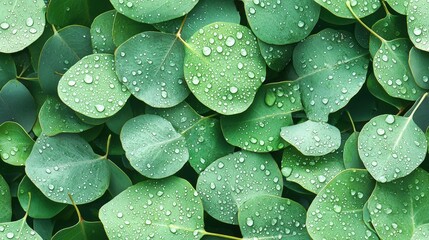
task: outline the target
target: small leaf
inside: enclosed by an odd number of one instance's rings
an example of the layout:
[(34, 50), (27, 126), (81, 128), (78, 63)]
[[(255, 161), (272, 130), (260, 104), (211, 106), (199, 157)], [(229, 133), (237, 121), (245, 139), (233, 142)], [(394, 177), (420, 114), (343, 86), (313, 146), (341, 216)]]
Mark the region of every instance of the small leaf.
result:
[(345, 168), (354, 168), (363, 169), (365, 168), (362, 161), (359, 156), (358, 145), (358, 140), (359, 132), (353, 132), (346, 141), (344, 145), (343, 153), (343, 157), (344, 163)]
[(113, 27), (114, 19), (116, 14), (116, 10), (112, 10), (103, 13), (97, 16), (92, 23), (90, 32), (91, 34), (91, 41), (94, 53), (109, 53), (113, 54), (116, 47), (113, 41), (112, 31)]
[(155, 1), (151, 0), (134, 0), (122, 1), (110, 0), (115, 9), (120, 13), (136, 21), (146, 23), (157, 23), (162, 22), (183, 16), (189, 12), (198, 2), (198, 0), (159, 0)]
[[(306, 216), (306, 209), (298, 203), (288, 199), (269, 195), (259, 195), (261, 196), (256, 196), (245, 202), (239, 207), (238, 219), (241, 232), (245, 239), (310, 239), (305, 226)], [(262, 212), (264, 217), (260, 217)]]
[(412, 47), (409, 53), (409, 66), (411, 70), (413, 76), (418, 86), (424, 89), (429, 89), (429, 52), (422, 51), (414, 47)]
[(339, 148), (341, 143), (341, 136), (340, 132), (336, 127), (323, 122), (315, 122), (310, 120), (295, 125), (283, 127), (281, 130), (280, 135), (283, 139), (292, 145), (304, 155), (307, 156), (322, 156), (327, 154), (333, 152)]
[(0, 222), (7, 222), (11, 220), (12, 216), (12, 200), (10, 190), (8, 185), (4, 178), (0, 175)]
[(388, 182), (408, 175), (423, 162), (427, 151), (427, 144), (424, 132), (413, 122), (412, 117), (405, 117), (389, 115), (386, 114), (375, 117), (365, 124), (358, 138), (359, 151), (359, 155), (366, 167), (374, 179), (380, 182)]
[(64, 228), (57, 232), (52, 238), (52, 240), (76, 239), (107, 239), (107, 237), (105, 231), (104, 231), (102, 223), (98, 221), (94, 222), (92, 222), (84, 220), (80, 220), (78, 223), (70, 227)]
[(112, 116), (116, 113), (123, 107), (130, 95), (126, 89), (119, 81), (116, 75), (114, 65), (115, 64), (113, 55), (107, 54), (93, 54), (84, 57), (67, 71), (60, 80), (58, 84), (58, 94), (60, 98), (64, 103), (75, 111), (89, 117), (98, 119)]
[(113, 40), (116, 46), (120, 45), (128, 39), (137, 34), (142, 32), (155, 30), (154, 29), (151, 25), (138, 22), (135, 21), (117, 12), (116, 12), (113, 24), (112, 34)]
[(310, 236), (314, 239), (378, 239), (377, 235), (373, 232), (365, 225), (363, 217), (363, 210), (365, 203), (370, 196), (374, 188), (374, 183), (367, 171), (351, 169), (343, 171), (332, 180), (329, 183), (325, 188), (323, 188), (312, 202), (307, 213), (308, 218), (306, 224)]
[(266, 1), (252, 0), (243, 0), (247, 19), (252, 30), (257, 37), (263, 41), (270, 44), (283, 45), (297, 42), (308, 36), (315, 26), (318, 21), (320, 10), (320, 6), (312, 0), (298, 0), (280, 1), (270, 0)]
[(274, 159), (268, 154), (259, 154), (241, 151), (220, 158), (207, 167), (200, 175), (197, 182), (197, 190), (201, 196), (205, 209), (211, 216), (220, 221), (231, 224), (238, 224), (238, 219), (237, 215), (238, 209), (244, 202), (256, 196), (266, 194), (280, 196), (282, 192), (283, 184), (281, 173)]
[[(332, 0), (328, 1), (324, 0), (315, 0), (315, 2), (319, 4), (326, 9), (336, 16), (343, 18), (353, 19), (354, 17), (350, 12), (346, 5), (346, 1), (342, 0)], [(354, 0), (350, 0), (350, 4), (353, 10), (359, 18), (365, 17), (377, 11), (381, 5), (379, 0), (372, 0), (364, 1)]]
[(0, 14), (0, 52), (7, 53), (14, 53), (22, 50), (38, 39), (43, 33), (45, 25), (45, 4), (43, 0), (36, 0), (32, 1), (22, 0), (11, 1), (3, 2)]
[(0, 223), (0, 239), (27, 239), (38, 240), (42, 240), (41, 236), (36, 232), (28, 225), (26, 221), (26, 217), (16, 221), (10, 222), (4, 222)]
[(88, 143), (77, 135), (67, 134), (62, 134), (54, 137), (50, 137), (43, 135), (38, 138), (28, 159), (27, 159), (25, 171), (30, 180), (37, 186), (46, 197), (53, 201), (61, 203), (71, 203), (68, 194), (72, 195), (77, 204), (82, 204), (91, 202), (102, 196), (107, 189), (110, 177), (108, 165), (105, 158), (94, 153)]
[(135, 97), (153, 107), (161, 108), (172, 107), (183, 101), (188, 96), (189, 91), (183, 80), (183, 68), (184, 50), (182, 44), (175, 35), (157, 32), (144, 32), (134, 36), (119, 46), (115, 53), (115, 60), (116, 72), (119, 78), (122, 82)]
[(385, 0), (389, 5), (394, 10), (399, 13), (403, 15), (406, 15), (407, 13), (407, 9), (409, 4), (409, 0)]
[(291, 60), (294, 47), (295, 46), (291, 44), (287, 45), (275, 45), (266, 43), (258, 39), (258, 42), (261, 53), (268, 67), (273, 70), (278, 72), (282, 71)]
[(409, 36), (415, 47), (421, 50), (425, 51), (429, 51), (429, 33), (427, 30), (429, 27), (429, 19), (427, 14), (427, 10), (425, 10), (429, 8), (429, 2), (421, 0), (409, 0), (409, 2), (406, 15), (407, 15), (407, 20), (408, 32)]
[(211, 109), (225, 115), (230, 115), (240, 113), (246, 110), (251, 104), (255, 95), (257, 90), (265, 79), (265, 63), (260, 53), (255, 36), (249, 29), (241, 25), (230, 23), (219, 22), (205, 26), (193, 35), (188, 41), (186, 45), (185, 66), (184, 70), (185, 74), (185, 79), (191, 91), (199, 101)]
[[(149, 180), (141, 182), (129, 188), (101, 207), (99, 213), (99, 217), (103, 224), (109, 238), (114, 239), (125, 237), (133, 239), (142, 239), (157, 237), (157, 238), (181, 240), (199, 239), (203, 236), (198, 232), (203, 230), (204, 225), (203, 216), (204, 216), (203, 207), (200, 199), (190, 183), (183, 179), (176, 177), (169, 177), (169, 178), (158, 180)], [(119, 226), (125, 226), (123, 229)]]
[(18, 123), (12, 122), (5, 122), (2, 124), (0, 124), (0, 156), (3, 161), (9, 164), (16, 166), (24, 166), (29, 155), (34, 144), (33, 140), (22, 127)]
[(427, 225), (429, 222), (426, 211), (429, 207), (426, 197), (429, 193), (429, 176), (427, 172), (419, 168), (407, 176), (388, 183), (377, 183), (374, 191), (368, 201), (368, 208), (371, 217), (372, 223), (381, 239), (425, 239), (425, 237), (421, 238), (412, 238), (412, 236), (416, 237), (426, 231), (427, 233)]
[(131, 164), (138, 172), (144, 176), (151, 178), (163, 178), (174, 174), (182, 168), (189, 158), (189, 154), (184, 137), (175, 131), (170, 122), (163, 118), (155, 115), (145, 114), (131, 119), (124, 124), (120, 136), (122, 145)]

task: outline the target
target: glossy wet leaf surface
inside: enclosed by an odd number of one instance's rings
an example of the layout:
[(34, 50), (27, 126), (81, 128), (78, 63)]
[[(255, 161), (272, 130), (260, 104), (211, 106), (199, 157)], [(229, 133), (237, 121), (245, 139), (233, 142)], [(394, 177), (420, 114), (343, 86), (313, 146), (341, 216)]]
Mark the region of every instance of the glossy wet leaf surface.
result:
[[(400, 38), (404, 38), (408, 36), (406, 23), (403, 16), (388, 14), (383, 18), (374, 23), (371, 28), (373, 30), (381, 37), (386, 40), (394, 40)], [(372, 57), (374, 56), (382, 44), (382, 43), (375, 35), (371, 34), (369, 42), (369, 49)]]
[(98, 221), (96, 222), (92, 222), (84, 220), (82, 220), (73, 226), (66, 228), (63, 229), (55, 234), (52, 238), (52, 240), (73, 239), (106, 239), (107, 237), (105, 232), (104, 231), (102, 223)]
[(259, 40), (258, 42), (261, 52), (262, 55), (268, 67), (274, 70), (279, 72), (285, 68), (287, 64), (291, 61), (293, 52), (294, 45), (293, 44), (283, 45), (279, 45), (269, 44)]
[(408, 5), (406, 15), (407, 13), (407, 20), (408, 32), (410, 39), (413, 43), (415, 47), (424, 51), (429, 51), (429, 34), (428, 30), (429, 26), (429, 18), (427, 15), (426, 9), (429, 7), (429, 2), (421, 0), (410, 0)]
[(121, 239), (125, 236), (132, 238), (151, 238), (156, 236), (159, 238), (183, 240), (196, 239), (200, 239), (201, 235), (197, 230), (203, 230), (204, 225), (203, 216), (203, 207), (200, 198), (190, 183), (183, 179), (176, 177), (172, 177), (159, 180), (147, 180), (139, 183), (129, 188), (117, 196), (106, 204), (100, 209), (99, 216), (110, 239)]
[(113, 42), (114, 42), (116, 46), (118, 46), (127, 40), (131, 37), (137, 34), (145, 31), (149, 31), (154, 29), (151, 25), (138, 22), (135, 21), (117, 12), (114, 19), (112, 31)]
[(3, 239), (27, 239), (42, 240), (42, 237), (30, 227), (27, 223), (25, 218), (16, 221), (8, 222), (4, 222), (0, 223), (0, 238)]
[(96, 17), (92, 23), (90, 32), (91, 34), (91, 39), (93, 51), (97, 53), (113, 53), (116, 47), (113, 41), (112, 31), (114, 22), (115, 14), (116, 16), (116, 11), (112, 10), (103, 13)]
[[(282, 191), (283, 185), (282, 177), (279, 169), (273, 158), (267, 154), (258, 154), (244, 151), (240, 151), (220, 158), (207, 167), (200, 175), (197, 182), (197, 189), (203, 201), (205, 211), (217, 220), (227, 223), (234, 224), (238, 224), (237, 212), (239, 207), (246, 201), (255, 196), (266, 194), (280, 196)], [(223, 204), (218, 204), (220, 200)]]
[[(319, 4), (337, 17), (353, 19), (353, 15), (350, 12), (346, 5), (346, 1), (340, 0), (315, 0), (315, 2)], [(378, 0), (370, 0), (364, 1), (354, 0), (350, 0), (350, 4), (352, 8), (358, 17), (362, 18), (371, 14), (375, 12), (381, 5)]]
[(30, 153), (34, 143), (34, 141), (20, 125), (14, 122), (5, 122), (2, 124), (0, 124), (0, 158), (5, 162), (11, 165), (18, 166), (23, 166)]
[(197, 32), (187, 41), (184, 72), (186, 81), (191, 91), (199, 101), (211, 109), (222, 114), (228, 115), (240, 113), (246, 110), (251, 104), (258, 88), (265, 80), (265, 72), (266, 68), (258, 47), (256, 38), (248, 28), (237, 24), (220, 22), (208, 25), (204, 27)]
[(418, 49), (414, 47), (410, 49), (409, 56), (409, 65), (413, 76), (417, 85), (422, 88), (425, 89), (429, 89), (429, 53)]
[(409, 0), (386, 0), (386, 1), (389, 5), (391, 7), (397, 12), (403, 15), (406, 15), (407, 13), (407, 9), (409, 4)]
[(0, 53), (0, 66), (2, 66), (0, 69), (0, 89), (10, 80), (15, 78), (17, 75), (15, 63), (11, 55), (2, 53)]
[(12, 201), (10, 190), (8, 185), (4, 178), (0, 175), (0, 222), (6, 222), (11, 220), (12, 214)]

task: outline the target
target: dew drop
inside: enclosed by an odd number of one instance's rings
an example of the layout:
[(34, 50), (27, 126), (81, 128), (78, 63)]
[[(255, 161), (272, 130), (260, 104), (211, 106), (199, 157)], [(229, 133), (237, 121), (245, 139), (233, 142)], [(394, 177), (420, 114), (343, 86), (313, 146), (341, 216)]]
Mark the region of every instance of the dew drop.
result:
[(86, 74), (84, 78), (84, 82), (89, 84), (93, 82), (93, 79), (91, 75)]
[(32, 18), (30, 17), (26, 19), (26, 25), (29, 27), (33, 26), (34, 22)]
[(209, 56), (211, 53), (211, 48), (207, 47), (203, 47), (203, 53), (205, 56)]
[(414, 28), (413, 32), (414, 34), (414, 35), (418, 36), (422, 34), (422, 32), (421, 28)]
[(254, 222), (253, 219), (249, 218), (247, 218), (246, 221), (247, 226), (249, 226), (249, 227), (253, 226)]
[(385, 122), (389, 124), (393, 124), (395, 120), (393, 115), (387, 115), (385, 119)]
[(103, 112), (105, 109), (104, 105), (96, 104), (98, 105), (95, 105), (96, 110), (99, 112)]
[(232, 47), (235, 43), (235, 39), (233, 37), (229, 36), (230, 37), (227, 37), (225, 44), (230, 47)]
[(7, 30), (10, 26), (8, 23), (4, 22), (0, 24), (0, 28), (5, 29), (3, 30)]
[(234, 86), (230, 87), (230, 92), (233, 93), (233, 94), (238, 92), (238, 88)]

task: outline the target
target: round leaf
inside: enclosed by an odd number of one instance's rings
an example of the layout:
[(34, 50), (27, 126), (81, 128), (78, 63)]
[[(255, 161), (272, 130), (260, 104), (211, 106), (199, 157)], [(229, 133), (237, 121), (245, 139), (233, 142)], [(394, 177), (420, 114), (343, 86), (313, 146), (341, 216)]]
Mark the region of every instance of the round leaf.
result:
[(0, 125), (0, 156), (3, 161), (9, 164), (16, 166), (21, 166), (25, 165), (25, 162), (29, 155), (32, 148), (34, 144), (34, 141), (20, 125), (14, 122), (6, 122)]
[(10, 222), (6, 222), (0, 223), (0, 239), (27, 239), (38, 240), (42, 240), (42, 237), (29, 226), (26, 221), (25, 216), (24, 218), (16, 221)]
[(428, 7), (429, 9), (429, 2), (422, 0), (409, 0), (409, 2), (406, 15), (407, 15), (407, 20), (408, 32), (409, 36), (415, 47), (424, 51), (429, 51), (429, 31), (428, 33), (429, 25), (429, 18), (427, 12)]
[(124, 124), (120, 136), (121, 143), (131, 164), (138, 172), (147, 177), (152, 178), (163, 178), (174, 174), (182, 168), (189, 158), (189, 154), (184, 137), (175, 131), (170, 122), (161, 117), (155, 115), (145, 114), (131, 119)]
[(191, 91), (200, 102), (213, 110), (225, 115), (230, 115), (240, 113), (246, 110), (251, 104), (255, 95), (257, 90), (265, 79), (265, 63), (260, 53), (257, 41), (255, 37), (249, 29), (239, 24), (218, 22), (206, 26), (201, 29), (191, 37), (186, 45), (185, 66), (185, 79)]
[(179, 240), (200, 239), (202, 235), (198, 233), (203, 229), (204, 224), (203, 217), (203, 207), (200, 199), (190, 183), (183, 179), (175, 177), (172, 177), (160, 180), (148, 180), (137, 184), (129, 188), (101, 207), (99, 212), (99, 216), (110, 240), (125, 237), (133, 239), (143, 239), (156, 237), (158, 238)]
[(243, 0), (247, 19), (252, 30), (257, 37), (263, 41), (270, 44), (282, 45), (297, 42), (308, 36), (315, 26), (318, 21), (320, 10), (320, 6), (312, 0), (291, 0), (287, 1), (267, 0), (263, 1), (255, 0)]
[(134, 36), (119, 46), (115, 53), (115, 64), (117, 73), (122, 82), (135, 97), (153, 107), (161, 108), (172, 107), (183, 101), (188, 96), (189, 91), (183, 80), (183, 68), (184, 50), (182, 44), (175, 35), (156, 32), (145, 32)]
[(358, 139), (358, 147), (359, 155), (363, 162), (366, 168), (375, 179), (380, 182), (388, 182), (408, 175), (422, 163), (425, 158), (427, 150), (427, 144), (424, 132), (414, 123), (411, 117), (405, 117), (389, 115), (381, 115), (372, 119), (364, 125)]
[[(314, 1), (323, 7), (336, 16), (343, 18), (354, 19), (354, 17), (349, 10), (346, 5), (346, 1), (342, 0), (316, 0)], [(358, 17), (361, 18), (365, 17), (377, 11), (381, 5), (379, 0), (370, 0), (364, 1), (354, 0), (350, 0), (350, 4), (353, 10)]]
[(146, 23), (157, 23), (162, 22), (183, 16), (189, 12), (198, 2), (198, 0), (155, 0), (157, 1), (149, 0), (132, 0), (124, 1), (110, 0), (114, 8), (120, 13), (136, 21)]
[(119, 81), (114, 68), (114, 59), (113, 55), (107, 54), (93, 54), (84, 57), (67, 71), (60, 80), (58, 84), (58, 93), (60, 98), (64, 103), (75, 111), (91, 118), (97, 118), (95, 119), (110, 117), (119, 111), (124, 105), (131, 94), (126, 89)]
[(237, 212), (239, 207), (246, 201), (256, 196), (267, 194), (281, 196), (283, 184), (281, 173), (274, 159), (268, 154), (258, 154), (249, 152), (241, 151), (220, 158), (207, 167), (200, 175), (197, 182), (197, 190), (200, 194), (203, 200), (204, 208), (211, 216), (220, 221), (232, 224), (238, 224)]
[(305, 226), (306, 216), (306, 210), (300, 204), (288, 199), (269, 195), (259, 195), (261, 196), (256, 196), (245, 202), (239, 207), (238, 219), (241, 232), (245, 239), (310, 239)]
[[(400, 38), (407, 38), (408, 36), (406, 23), (403, 16), (388, 14), (383, 18), (374, 23), (371, 28), (375, 32), (385, 40), (394, 40)], [(381, 40), (374, 35), (370, 33), (369, 40), (369, 49), (371, 56), (374, 56), (382, 44)]]
[[(368, 207), (373, 225), (381, 239), (412, 239), (425, 231), (427, 232), (427, 225), (429, 222), (427, 215), (427, 211), (429, 204), (426, 197), (429, 193), (429, 174), (425, 171), (421, 169), (416, 169), (413, 173), (403, 178), (384, 184), (377, 183), (373, 193), (368, 201)], [(426, 237), (413, 239), (426, 239)]]
[(53, 201), (61, 203), (71, 203), (68, 194), (71, 194), (76, 204), (82, 204), (91, 202), (102, 196), (107, 189), (110, 177), (108, 164), (105, 158), (94, 153), (88, 143), (77, 135), (67, 134), (62, 134), (54, 137), (50, 137), (43, 135), (38, 138), (28, 159), (27, 159), (25, 171), (30, 180), (37, 186), (46, 197)]
[(339, 148), (341, 144), (341, 136), (340, 132), (336, 127), (323, 122), (316, 122), (309, 120), (308, 121), (294, 125), (283, 127), (281, 129), (280, 136), (286, 141), (292, 145), (304, 155), (307, 156), (322, 156), (327, 154), (333, 152)]
[(288, 45), (275, 45), (266, 43), (260, 40), (258, 40), (259, 48), (260, 46), (261, 53), (268, 67), (273, 70), (278, 72), (282, 71), (291, 60), (294, 47), (295, 46), (290, 44)]
[(112, 33), (113, 40), (116, 46), (118, 46), (133, 36), (139, 33), (147, 31), (150, 31), (154, 29), (151, 25), (138, 22), (135, 21), (117, 12), (115, 15), (113, 26)]
[(424, 89), (429, 89), (429, 53), (424, 51), (422, 51), (414, 47), (412, 47), (409, 53), (409, 65), (413, 76), (418, 86)]
[(91, 34), (91, 41), (94, 52), (99, 53), (113, 53), (116, 47), (113, 41), (112, 31), (113, 27), (114, 19), (117, 11), (112, 10), (103, 13), (96, 17), (92, 23), (90, 32)]
[(409, 101), (408, 101), (390, 96), (384, 89), (380, 83), (378, 82), (373, 73), (372, 73), (368, 76), (366, 84), (369, 91), (373, 96), (381, 100), (382, 101), (387, 103), (393, 106), (399, 110), (404, 109), (409, 105)]
[(308, 209), (306, 226), (310, 235), (313, 239), (378, 239), (377, 235), (366, 226), (363, 217), (363, 213), (366, 202), (374, 188), (374, 182), (366, 170), (345, 170), (335, 177), (326, 187), (322, 189), (313, 201)]
[(409, 0), (385, 0), (389, 5), (393, 9), (397, 12), (403, 15), (406, 15), (407, 13), (407, 9), (409, 4)]
[(35, 0), (31, 1), (23, 0), (16, 0), (14, 1), (7, 1), (2, 3), (2, 7), (0, 9), (0, 52), (7, 53), (11, 53), (21, 51), (39, 38), (43, 33), (45, 25), (45, 4), (43, 0)]
[(4, 178), (0, 175), (0, 222), (6, 222), (11, 220), (12, 216), (12, 200), (10, 190), (8, 185)]

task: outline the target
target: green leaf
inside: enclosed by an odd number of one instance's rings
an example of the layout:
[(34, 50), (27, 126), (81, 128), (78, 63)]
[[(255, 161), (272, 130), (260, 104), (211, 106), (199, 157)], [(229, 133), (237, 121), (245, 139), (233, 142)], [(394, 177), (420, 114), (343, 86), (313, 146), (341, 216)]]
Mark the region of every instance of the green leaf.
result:
[(291, 60), (294, 47), (295, 46), (290, 44), (288, 45), (275, 45), (266, 43), (258, 39), (258, 42), (261, 53), (268, 67), (273, 70), (278, 72), (282, 71)]
[[(201, 201), (191, 184), (185, 180), (177, 177), (169, 177), (169, 178), (158, 180), (149, 180), (141, 182), (129, 188), (101, 207), (99, 213), (99, 217), (103, 224), (109, 238), (112, 239), (127, 237), (132, 239), (151, 238), (155, 236), (159, 238), (180, 240), (199, 239), (202, 237), (199, 231), (203, 230), (204, 224), (203, 218), (204, 214)], [(119, 226), (125, 226), (123, 229)]]
[[(239, 209), (238, 218), (240, 229), (245, 239), (310, 239), (305, 226), (306, 216), (306, 209), (298, 203), (286, 198), (268, 195), (260, 195), (250, 199), (242, 204)], [(262, 212), (265, 217), (261, 217)]]
[(110, 181), (108, 190), (112, 196), (116, 196), (126, 189), (132, 185), (132, 181), (131, 180), (125, 172), (114, 163), (113, 162), (109, 160), (108, 162), (110, 171)]
[(49, 136), (53, 136), (62, 133), (77, 133), (85, 131), (93, 127), (94, 126), (83, 122), (76, 116), (74, 111), (68, 107), (57, 98), (48, 96), (45, 102), (42, 106), (39, 113), (39, 119), (42, 130), (45, 134)]
[(380, 182), (388, 182), (408, 175), (424, 161), (427, 150), (427, 144), (424, 132), (413, 122), (412, 117), (404, 117), (385, 114), (374, 118), (364, 125), (358, 139), (359, 151), (359, 155), (366, 167), (374, 179)]
[(94, 53), (109, 53), (113, 54), (116, 47), (113, 41), (112, 31), (113, 27), (114, 19), (116, 14), (116, 10), (112, 10), (103, 13), (97, 16), (92, 23), (90, 31), (91, 35), (91, 41)]
[(332, 180), (329, 183), (326, 187), (322, 189), (313, 201), (308, 209), (306, 225), (310, 236), (314, 239), (378, 239), (377, 235), (373, 232), (365, 225), (363, 217), (364, 205), (374, 188), (375, 183), (371, 178), (367, 171), (363, 170), (356, 170), (352, 169), (343, 171)]
[(373, 61), (374, 75), (378, 81), (390, 96), (407, 100), (416, 100), (425, 92), (416, 83), (412, 75), (408, 62), (408, 58), (409, 52), (412, 46), (408, 39), (402, 38), (383, 42), (380, 48), (374, 56)]
[(373, 225), (381, 239), (420, 239), (415, 237), (427, 230), (427, 225), (429, 221), (427, 214), (427, 210), (429, 207), (426, 197), (429, 193), (429, 176), (427, 172), (418, 168), (411, 174), (403, 178), (387, 183), (377, 183), (373, 193), (368, 201), (368, 207)]
[(57, 95), (57, 88), (58, 82), (63, 74), (72, 66), (82, 58), (87, 55), (91, 54), (92, 50), (90, 36), (90, 29), (86, 27), (73, 25), (72, 26), (68, 26), (58, 31), (54, 31), (54, 35), (49, 38), (45, 43), (41, 51), (38, 70), (39, 82), (44, 92), (48, 94)]
[(429, 7), (429, 2), (421, 0), (409, 0), (409, 2), (406, 15), (407, 15), (408, 34), (415, 47), (421, 50), (425, 51), (429, 51), (429, 34), (427, 30), (429, 27), (429, 19), (427, 15), (427, 10)]
[(340, 31), (331, 29), (325, 29), (320, 32), (309, 37), (295, 47), (293, 61), (300, 85), (303, 106), (308, 118), (315, 121), (327, 121), (329, 114), (338, 110), (345, 106), (350, 100), (362, 87), (366, 79), (368, 63), (367, 51), (360, 47), (350, 33)]
[(429, 63), (428, 65), (429, 57), (429, 53), (424, 51), (422, 51), (414, 47), (412, 47), (409, 53), (409, 66), (410, 68), (415, 81), (418, 86), (424, 89), (429, 89)]
[(15, 63), (11, 55), (10, 54), (6, 54), (0, 53), (0, 89), (10, 80), (15, 79), (17, 75)]
[(189, 91), (183, 80), (183, 66), (184, 52), (183, 45), (175, 35), (156, 32), (144, 32), (134, 36), (119, 46), (115, 53), (115, 63), (117, 75), (122, 82), (135, 97), (153, 107), (161, 108), (172, 107), (183, 101), (189, 95)]
[(121, 141), (127, 157), (134, 169), (144, 176), (151, 178), (163, 178), (174, 174), (182, 168), (189, 158), (189, 154), (184, 137), (175, 131), (170, 122), (163, 118), (155, 115), (145, 114), (131, 119), (124, 124), (120, 136)]
[(3, 87), (0, 91), (0, 124), (7, 121), (13, 121), (19, 124), (28, 132), (32, 129), (37, 117), (36, 106), (33, 97), (27, 88), (20, 82), (16, 80), (10, 80)]
[(43, 47), (46, 42), (54, 33), (54, 28), (50, 24), (46, 24), (42, 35), (34, 42), (29, 46), (28, 47), (29, 53), (31, 57), (31, 63), (32, 67), (36, 70), (39, 69), (39, 63), (41, 51)]
[(372, 73), (368, 76), (366, 84), (369, 91), (373, 96), (379, 99), (384, 102), (385, 102), (393, 106), (399, 110), (404, 109), (410, 104), (410, 102), (402, 99), (392, 97), (387, 93), (379, 82), (378, 82), (373, 73)]
[(50, 137), (43, 135), (38, 138), (28, 159), (27, 159), (25, 171), (30, 180), (37, 186), (46, 197), (53, 201), (61, 203), (71, 203), (68, 195), (70, 193), (77, 205), (91, 202), (102, 196), (108, 187), (110, 176), (109, 171), (109, 167), (105, 158), (94, 153), (88, 143), (77, 135), (67, 134), (62, 134), (54, 137)]
[(346, 141), (344, 145), (343, 153), (343, 157), (344, 163), (345, 168), (354, 168), (363, 169), (365, 168), (362, 161), (359, 156), (358, 146), (358, 142), (359, 132), (353, 132)]
[[(235, 4), (234, 0), (199, 0), (197, 5), (186, 15), (186, 20), (180, 33), (181, 37), (186, 40), (188, 39), (196, 32), (201, 28), (207, 25), (218, 21), (235, 23), (240, 24), (240, 15)], [(178, 32), (183, 21), (184, 17), (180, 17), (172, 20), (155, 24), (153, 25), (162, 32), (176, 33)]]
[(17, 166), (21, 166), (25, 165), (26, 160), (30, 154), (30, 152), (34, 144), (33, 140), (22, 127), (18, 123), (12, 122), (5, 122), (2, 124), (0, 124), (0, 156), (3, 161), (11, 165)]
[(256, 95), (253, 104), (244, 112), (236, 115), (228, 116), (222, 116), (221, 121), (222, 129), (226, 140), (231, 144), (246, 150), (257, 152), (268, 152), (280, 150), (286, 145), (279, 134), (282, 127), (293, 124), (291, 113), (302, 110), (301, 99), (299, 89), (299, 85), (294, 82), (283, 82), (268, 84), (261, 87)]
[(43, 0), (36, 0), (32, 1), (22, 0), (11, 1), (3, 2), (0, 12), (0, 52), (7, 53), (11, 53), (21, 51), (39, 38), (43, 33), (45, 25), (45, 4)]
[[(374, 31), (385, 40), (394, 40), (400, 38), (404, 38), (408, 37), (406, 22), (404, 16), (392, 15), (393, 14), (388, 14), (383, 18), (374, 23), (371, 28)], [(375, 35), (371, 34), (369, 38), (369, 50), (372, 56), (374, 56), (382, 44), (381, 40), (376, 37)]]
[(8, 185), (4, 178), (0, 174), (0, 222), (6, 222), (11, 220), (12, 216), (12, 200), (10, 190)]
[(121, 110), (116, 114), (110, 118), (106, 121), (106, 126), (114, 133), (118, 135), (119, 135), (122, 128), (126, 121), (127, 121), (133, 117), (133, 111), (130, 102), (127, 102)]
[(159, 0), (155, 1), (151, 0), (136, 0), (122, 1), (110, 0), (115, 9), (120, 13), (136, 21), (146, 23), (157, 23), (162, 22), (183, 16), (192, 10), (192, 9), (198, 2), (198, 0)]
[(295, 182), (302, 186), (305, 189), (316, 194), (332, 179), (340, 172), (345, 169), (343, 161), (343, 152), (338, 150), (333, 153), (327, 154), (321, 157), (305, 156), (293, 147), (289, 147), (284, 150), (281, 164), (282, 168), (281, 169), (283, 176), (285, 176), (287, 181)]
[(327, 154), (333, 152), (339, 148), (341, 144), (341, 136), (340, 132), (336, 127), (324, 122), (316, 122), (309, 120), (308, 121), (294, 125), (283, 127), (281, 129), (280, 136), (286, 141), (292, 145), (305, 156), (322, 156)]
[(251, 104), (255, 95), (257, 90), (265, 79), (265, 63), (260, 53), (257, 41), (252, 32), (247, 28), (238, 24), (218, 22), (206, 26), (201, 29), (191, 37), (186, 45), (185, 66), (184, 71), (185, 75), (185, 79), (191, 91), (199, 101), (211, 109), (225, 115), (230, 115), (240, 113), (246, 110)]
[(76, 224), (70, 227), (64, 228), (57, 232), (52, 238), (52, 240), (76, 239), (107, 239), (107, 237), (105, 231), (104, 231), (102, 223), (98, 221), (96, 222), (91, 222), (84, 220), (78, 220), (80, 221)]
[(220, 158), (207, 167), (199, 176), (197, 183), (197, 189), (203, 201), (205, 211), (219, 221), (231, 224), (238, 224), (238, 219), (237, 215), (238, 209), (245, 201), (257, 196), (266, 194), (280, 196), (282, 192), (283, 184), (281, 173), (274, 159), (268, 154), (258, 154), (244, 151), (240, 151)]
[(11, 222), (4, 222), (0, 223), (0, 239), (27, 239), (38, 240), (42, 240), (41, 236), (36, 232), (27, 224), (26, 219), (26, 215), (25, 217), (19, 220)]
[(297, 42), (308, 36), (315, 26), (318, 21), (320, 10), (320, 6), (312, 0), (294, 0), (284, 1), (268, 0), (264, 1), (256, 0), (243, 0), (246, 16), (253, 33), (260, 39), (265, 42), (271, 44), (282, 45)]
[(64, 103), (75, 111), (89, 117), (98, 119), (112, 116), (122, 108), (129, 97), (131, 95), (120, 82), (115, 72), (115, 65), (114, 56), (110, 54), (93, 54), (84, 57), (67, 71), (60, 80), (58, 84), (58, 94), (60, 98)]
[(151, 26), (151, 25), (138, 22), (135, 21), (117, 12), (116, 12), (113, 24), (112, 34), (113, 40), (113, 41), (117, 47), (131, 37), (139, 33), (147, 31), (151, 31), (155, 29)]
[(403, 15), (406, 15), (407, 13), (407, 9), (409, 4), (409, 0), (385, 0), (389, 5), (394, 10), (399, 13)]
[[(315, 0), (315, 2), (322, 6), (336, 16), (342, 18), (355, 19), (349, 10), (346, 5), (346, 1), (342, 0), (332, 0), (328, 1), (324, 0)], [(377, 11), (381, 5), (379, 0), (370, 0), (364, 1), (354, 0), (350, 0), (350, 4), (353, 10), (359, 18), (365, 17)]]
[(19, 202), (22, 208), (24, 209), (28, 208), (30, 203), (29, 192), (31, 195), (31, 204), (29, 209), (27, 209), (28, 215), (33, 218), (46, 219), (53, 218), (67, 206), (67, 205), (60, 203), (54, 202), (47, 198), (31, 181), (26, 175), (19, 184), (17, 193)]

